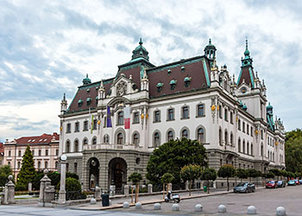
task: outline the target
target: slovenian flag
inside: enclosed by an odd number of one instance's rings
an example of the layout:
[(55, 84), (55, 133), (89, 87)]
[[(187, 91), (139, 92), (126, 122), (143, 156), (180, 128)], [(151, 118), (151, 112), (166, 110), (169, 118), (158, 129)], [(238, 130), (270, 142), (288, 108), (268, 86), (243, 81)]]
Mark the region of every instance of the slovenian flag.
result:
[(124, 123), (125, 129), (130, 129), (130, 107), (125, 107), (124, 110)]
[(105, 126), (110, 127), (112, 127), (111, 116), (110, 108), (111, 107), (107, 106), (107, 125)]

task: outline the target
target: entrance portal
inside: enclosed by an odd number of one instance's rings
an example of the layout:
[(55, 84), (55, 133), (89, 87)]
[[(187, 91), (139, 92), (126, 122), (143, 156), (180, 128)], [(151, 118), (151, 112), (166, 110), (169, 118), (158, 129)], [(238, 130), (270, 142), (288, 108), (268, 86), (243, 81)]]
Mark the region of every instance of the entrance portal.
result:
[(88, 160), (89, 176), (89, 188), (90, 190), (94, 190), (96, 186), (99, 186), (99, 162), (97, 158), (91, 158)]
[(125, 160), (121, 158), (113, 158), (109, 163), (109, 167), (108, 180), (109, 186), (111, 185), (115, 185), (116, 190), (115, 193), (118, 194), (122, 194), (123, 186), (127, 184), (127, 164)]

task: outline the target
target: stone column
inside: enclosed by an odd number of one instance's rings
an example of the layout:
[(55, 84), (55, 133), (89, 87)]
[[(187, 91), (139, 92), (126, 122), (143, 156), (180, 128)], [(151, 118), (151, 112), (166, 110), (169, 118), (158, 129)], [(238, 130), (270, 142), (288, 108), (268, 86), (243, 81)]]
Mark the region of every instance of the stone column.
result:
[(189, 189), (189, 181), (186, 181), (185, 184), (185, 190), (188, 191)]
[(32, 183), (30, 181), (28, 184), (28, 190), (30, 194), (32, 191)]
[(58, 203), (62, 205), (64, 205), (66, 202), (66, 192), (65, 188), (66, 176), (66, 160), (61, 160), (61, 166), (60, 181), (60, 185), (59, 196)]
[(98, 186), (96, 186), (95, 189), (95, 198), (97, 201), (101, 200), (101, 188)]
[(152, 184), (148, 184), (148, 194), (152, 194), (153, 192), (153, 185)]
[(129, 185), (124, 185), (124, 194), (125, 196), (129, 196)]
[(11, 204), (15, 203), (14, 197), (15, 193), (15, 186), (13, 182), (12, 183), (13, 177), (14, 176), (10, 175), (8, 177), (9, 182), (5, 185), (4, 200), (3, 204)]

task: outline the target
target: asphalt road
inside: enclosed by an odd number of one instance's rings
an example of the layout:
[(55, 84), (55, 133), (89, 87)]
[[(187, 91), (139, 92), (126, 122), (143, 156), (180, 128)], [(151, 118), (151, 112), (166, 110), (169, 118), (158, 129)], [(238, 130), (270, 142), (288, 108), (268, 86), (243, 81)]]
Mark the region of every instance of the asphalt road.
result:
[[(243, 194), (236, 194), (232, 193), (230, 194), (185, 200), (180, 202), (180, 212), (172, 212), (171, 209), (172, 203), (162, 203), (162, 210), (153, 211), (153, 205), (144, 205), (142, 210), (136, 210), (133, 206), (129, 209), (120, 209), (108, 211), (94, 211), (74, 210), (66, 208), (52, 208), (32, 207), (12, 205), (10, 206), (0, 206), (0, 216), (4, 215), (15, 216), (25, 215), (26, 216), (51, 216), (55, 215), (74, 216), (81, 216), (88, 215), (93, 216), (98, 215), (119, 216), (128, 216), (132, 215), (136, 216), (147, 215), (246, 215), (248, 205), (254, 205), (257, 209), (257, 215), (265, 216), (270, 215), (276, 215), (276, 209), (278, 206), (282, 206), (286, 208), (287, 214), (289, 216), (301, 216), (302, 212), (300, 209), (302, 198), (301, 191), (302, 193), (302, 185), (300, 186), (295, 186), (277, 189), (258, 189), (255, 193)], [(227, 214), (217, 214), (217, 208), (219, 204), (224, 204), (227, 208)], [(203, 205), (203, 213), (194, 213), (194, 206), (199, 203)]]

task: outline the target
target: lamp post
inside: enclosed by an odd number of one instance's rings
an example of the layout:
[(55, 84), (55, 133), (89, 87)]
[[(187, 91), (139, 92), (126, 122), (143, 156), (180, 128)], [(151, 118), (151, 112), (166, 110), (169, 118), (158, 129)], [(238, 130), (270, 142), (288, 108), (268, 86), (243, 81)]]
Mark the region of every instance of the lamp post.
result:
[(58, 203), (64, 205), (66, 202), (66, 192), (65, 188), (66, 176), (66, 164), (67, 156), (64, 154), (63, 154), (60, 159), (61, 159), (61, 166), (60, 185), (59, 196)]

